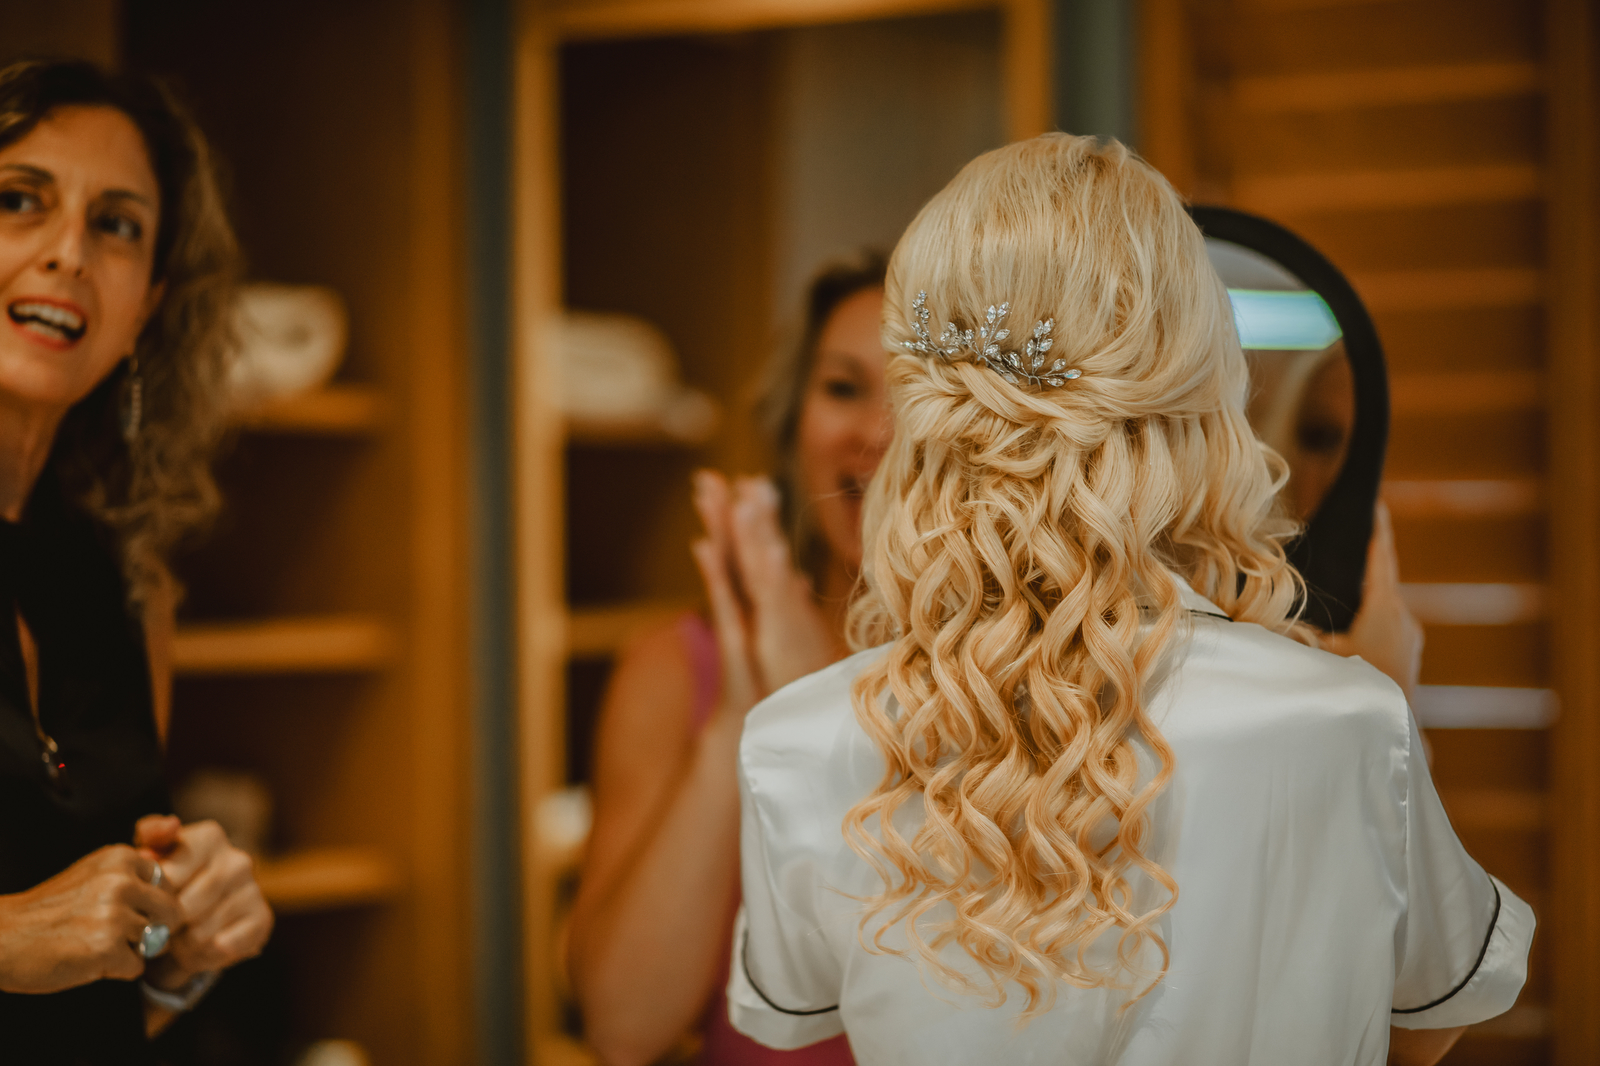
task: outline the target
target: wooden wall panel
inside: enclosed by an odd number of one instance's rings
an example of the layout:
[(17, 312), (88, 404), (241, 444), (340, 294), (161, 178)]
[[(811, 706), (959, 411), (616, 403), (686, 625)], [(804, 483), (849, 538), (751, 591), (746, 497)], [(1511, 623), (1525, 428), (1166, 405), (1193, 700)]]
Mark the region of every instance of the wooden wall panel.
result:
[(1544, 307), (1535, 305), (1508, 307), (1486, 307), (1400, 313), (1379, 313), (1374, 316), (1389, 362), (1395, 371), (1427, 371), (1535, 369), (1542, 365), (1545, 347)]
[(1600, 957), (1600, 686), (1600, 414), (1600, 138), (1600, 21), (1590, 0), (1553, 0), (1546, 4), (1550, 135), (1550, 298), (1551, 558), (1563, 621), (1553, 644), (1553, 673), (1564, 705), (1555, 730), (1553, 773), (1556, 791), (1554, 921), (1556, 1062), (1573, 1065), (1600, 1062), (1600, 975), (1594, 961)]
[[(1555, 339), (1545, 324), (1563, 299), (1552, 282), (1557, 187), (1571, 167), (1555, 150), (1554, 122), (1577, 120), (1557, 106), (1545, 7), (1515, 0), (1146, 0), (1146, 39), (1165, 43), (1167, 69), (1147, 68), (1145, 114), (1190, 117), (1194, 127), (1183, 136), (1157, 125), (1147, 130), (1149, 158), (1183, 176), (1197, 200), (1226, 203), (1280, 220), (1312, 241), (1348, 274), (1369, 305), (1389, 354), (1394, 408), (1385, 493), (1395, 514), (1402, 578), (1426, 625), (1423, 684), (1543, 689), (1562, 677), (1551, 648), (1577, 649), (1551, 589), (1566, 587), (1560, 544), (1578, 544), (1575, 518), (1552, 554), (1545, 538), (1562, 523), (1552, 509), (1570, 486), (1562, 467), (1551, 463), (1550, 439), (1564, 434), (1550, 399), (1561, 388)], [(1436, 730), (1435, 773), (1465, 842), (1487, 867), (1528, 896), (1545, 923), (1529, 983), (1516, 1010), (1473, 1031), (1446, 1062), (1545, 1062), (1573, 1022), (1550, 1008), (1566, 1000), (1561, 924), (1590, 904), (1552, 889), (1552, 862), (1561, 862), (1550, 827), (1562, 824), (1566, 794), (1553, 791), (1544, 730)], [(1579, 2), (1559, 7), (1570, 24)]]

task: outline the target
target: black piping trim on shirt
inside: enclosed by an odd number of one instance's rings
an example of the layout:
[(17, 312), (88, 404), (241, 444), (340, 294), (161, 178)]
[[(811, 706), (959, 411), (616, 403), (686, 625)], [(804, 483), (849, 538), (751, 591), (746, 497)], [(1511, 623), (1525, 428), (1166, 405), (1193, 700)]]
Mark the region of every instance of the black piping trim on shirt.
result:
[(748, 942), (748, 931), (746, 930), (741, 946), (740, 959), (742, 968), (747, 981), (764, 1003), (769, 1007), (783, 1014), (794, 1016), (813, 1016), (838, 1011), (838, 1005), (818, 1009), (796, 1010), (780, 1006), (767, 996), (750, 974), (747, 958)]
[(1449, 1000), (1462, 990), (1473, 978), (1481, 966), (1496, 928), (1501, 907), (1501, 897), (1496, 884), (1491, 880), (1491, 885), (1495, 893), (1495, 903), (1494, 912), (1476, 962), (1465, 978), (1445, 995), (1425, 1005), (1413, 1008), (1391, 1010), (1391, 1014), (1414, 1014), (1429, 1010)]
[[(1188, 609), (1188, 613), (1195, 616), (1213, 618), (1220, 620), (1232, 622), (1232, 618), (1223, 613), (1193, 609)], [(1151, 607), (1140, 606), (1140, 611), (1152, 611), (1155, 609)]]

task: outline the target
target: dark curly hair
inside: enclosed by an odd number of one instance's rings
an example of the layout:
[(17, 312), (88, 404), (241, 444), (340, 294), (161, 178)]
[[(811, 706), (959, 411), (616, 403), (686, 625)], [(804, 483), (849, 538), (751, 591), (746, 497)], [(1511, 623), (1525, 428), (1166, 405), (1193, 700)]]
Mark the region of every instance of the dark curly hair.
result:
[(52, 463), (71, 495), (114, 534), (128, 585), (130, 603), (139, 603), (163, 577), (163, 558), (185, 534), (208, 522), (220, 502), (210, 464), (223, 424), (223, 383), (230, 342), (230, 312), (240, 268), (239, 248), (220, 195), (208, 144), (188, 112), (163, 85), (137, 74), (110, 73), (84, 61), (25, 59), (0, 66), (0, 149), (21, 140), (54, 110), (65, 107), (110, 107), (126, 115), (140, 131), (161, 195), (151, 283), (165, 285), (163, 298), (138, 338), (135, 352), (142, 381), (142, 427), (130, 443), (121, 432), (119, 402), (130, 371), (123, 364), (69, 411), (59, 428)]

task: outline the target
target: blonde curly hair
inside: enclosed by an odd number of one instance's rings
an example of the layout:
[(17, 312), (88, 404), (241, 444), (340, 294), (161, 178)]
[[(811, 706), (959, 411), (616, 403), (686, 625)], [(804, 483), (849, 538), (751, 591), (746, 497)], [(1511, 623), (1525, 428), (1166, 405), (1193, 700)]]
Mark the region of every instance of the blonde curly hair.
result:
[[(1082, 987), (1154, 988), (1169, 961), (1157, 923), (1180, 888), (1150, 856), (1150, 806), (1173, 774), (1173, 753), (1146, 713), (1155, 673), (1190, 625), (1174, 573), (1236, 620), (1290, 630), (1302, 588), (1282, 546), (1295, 529), (1273, 503), (1286, 474), (1282, 460), (1259, 443), (1243, 412), (1248, 378), (1226, 293), (1178, 196), (1160, 175), (1118, 143), (1052, 133), (988, 153), (972, 162), (913, 220), (889, 263), (883, 332), (896, 436), (866, 496), (864, 590), (850, 617), (854, 646), (890, 645), (854, 684), (855, 713), (888, 765), (879, 786), (851, 810), (843, 826), (850, 845), (882, 875), (885, 891), (869, 899), (862, 925), (887, 913), (868, 949), (886, 952), (885, 932), (902, 921), (912, 950), (938, 979), (967, 992), (984, 988), (939, 957), (953, 941), (988, 975), (993, 1006), (1015, 981), (1027, 992), (1024, 1020), (1049, 1007), (1059, 981)], [(1060, 388), (1010, 384), (991, 368), (906, 352), (915, 337), (911, 305), (925, 291), (935, 337), (947, 322), (977, 326), (990, 306), (1010, 301), (1012, 324), (1054, 319), (1055, 357), (1083, 373)], [(1121, 930), (1114, 959), (1090, 946), (1111, 929)], [(915, 828), (896, 812), (918, 803), (925, 816)]]

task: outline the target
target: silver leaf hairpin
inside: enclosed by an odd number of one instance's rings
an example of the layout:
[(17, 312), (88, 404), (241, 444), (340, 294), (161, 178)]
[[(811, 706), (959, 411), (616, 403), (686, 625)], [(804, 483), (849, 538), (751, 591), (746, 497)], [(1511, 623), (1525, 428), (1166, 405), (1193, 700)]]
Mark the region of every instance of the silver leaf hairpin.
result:
[(948, 362), (970, 352), (976, 362), (998, 373), (1011, 384), (1026, 382), (1033, 385), (1058, 387), (1081, 376), (1081, 369), (1066, 367), (1064, 359), (1057, 359), (1047, 367), (1046, 354), (1052, 347), (1053, 319), (1038, 322), (1021, 350), (1005, 349), (999, 345), (1011, 335), (1002, 323), (1010, 308), (1009, 302), (987, 308), (984, 323), (976, 329), (961, 330), (952, 322), (947, 322), (938, 340), (934, 340), (928, 328), (930, 313), (926, 305), (926, 291), (918, 293), (913, 305), (912, 327), (918, 340), (899, 342), (906, 350), (934, 356)]

